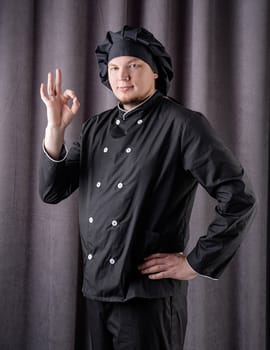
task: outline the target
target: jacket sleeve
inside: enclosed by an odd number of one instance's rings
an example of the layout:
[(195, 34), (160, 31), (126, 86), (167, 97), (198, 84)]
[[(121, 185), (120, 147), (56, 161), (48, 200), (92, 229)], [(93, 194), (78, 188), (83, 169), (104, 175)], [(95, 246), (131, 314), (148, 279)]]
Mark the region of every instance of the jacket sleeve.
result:
[(209, 226), (206, 234), (200, 237), (196, 245), (187, 258), (189, 263), (194, 270), (202, 275), (217, 279), (235, 254), (242, 240), (243, 234), (250, 224), (254, 216), (256, 205), (256, 199), (245, 173), (241, 165), (235, 158), (230, 151), (221, 141), (217, 136), (205, 117), (198, 113), (194, 113), (186, 122), (182, 136), (181, 143), (183, 165), (186, 171), (189, 171), (193, 176), (217, 202), (215, 209), (215, 217)]
[(79, 181), (80, 159), (80, 144), (75, 142), (69, 152), (64, 145), (60, 155), (60, 160), (58, 161), (53, 160), (46, 152), (45, 148), (43, 147), (41, 154), (39, 170), (39, 193), (42, 200), (47, 203), (55, 204), (66, 198), (74, 192), (78, 187)]

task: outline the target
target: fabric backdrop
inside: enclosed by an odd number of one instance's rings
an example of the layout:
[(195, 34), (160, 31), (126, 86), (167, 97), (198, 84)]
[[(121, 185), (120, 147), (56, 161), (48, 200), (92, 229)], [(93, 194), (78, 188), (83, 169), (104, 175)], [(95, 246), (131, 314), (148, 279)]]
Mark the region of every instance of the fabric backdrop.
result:
[[(172, 57), (175, 75), (169, 94), (191, 109), (202, 111), (243, 164), (258, 196), (259, 208), (256, 218), (237, 255), (218, 282), (200, 277), (190, 282), (189, 293), (189, 318), (185, 350), (267, 350), (267, 312), (269, 293), (269, 241), (266, 236), (269, 231), (269, 134), (269, 62), (270, 2), (266, 0), (92, 0), (0, 0), (0, 256), (0, 350), (62, 350), (81, 349), (83, 341), (83, 301), (80, 291), (81, 275), (79, 235), (77, 213), (77, 193), (56, 206), (43, 204), (38, 195), (38, 163), (46, 121), (45, 107), (39, 97), (40, 82), (46, 82), (48, 72), (58, 67), (62, 69), (64, 86), (75, 90), (81, 102), (81, 108), (66, 136), (67, 145), (78, 138), (82, 122), (92, 115), (113, 106), (115, 101), (111, 93), (100, 83), (94, 53), (95, 45), (104, 38), (107, 30), (117, 31), (124, 24), (145, 26), (163, 43)], [(213, 215), (214, 202), (199, 188), (192, 217), (191, 236), (188, 252), (205, 230)]]

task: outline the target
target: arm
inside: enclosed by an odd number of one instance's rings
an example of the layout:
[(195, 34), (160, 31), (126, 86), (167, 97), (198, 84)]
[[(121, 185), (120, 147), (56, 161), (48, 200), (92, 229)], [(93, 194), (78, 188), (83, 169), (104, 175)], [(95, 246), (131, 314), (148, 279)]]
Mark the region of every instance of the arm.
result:
[(206, 190), (209, 194), (217, 200), (217, 205), (215, 209), (215, 216), (206, 234), (200, 238), (191, 253), (186, 257), (182, 254), (154, 254), (146, 258), (143, 264), (138, 267), (143, 274), (148, 274), (150, 279), (172, 278), (189, 280), (200, 274), (210, 278), (217, 279), (235, 254), (242, 240), (243, 234), (251, 222), (255, 212), (256, 200), (242, 167), (229, 151), (218, 138), (206, 119), (199, 114), (194, 113), (186, 123), (181, 140), (181, 149), (183, 165), (186, 171), (190, 172)]
[(235, 254), (239, 247), (245, 231), (249, 226), (254, 216), (256, 207), (256, 200), (248, 180), (241, 165), (219, 139), (205, 118), (198, 113), (194, 113), (187, 123), (182, 138), (183, 166), (186, 170), (191, 172), (192, 174), (211, 196), (217, 200), (214, 219), (209, 226), (206, 234), (200, 237), (196, 245), (187, 258), (188, 262), (195, 271), (202, 275), (214, 278), (218, 278), (224, 270)]
[[(40, 177), (39, 190), (41, 198), (46, 202), (51, 203), (56, 203), (65, 198), (77, 188), (78, 184), (79, 162), (79, 144), (76, 144), (68, 154), (64, 146), (64, 136), (66, 128), (71, 122), (75, 116), (80, 106), (78, 99), (73, 91), (67, 89), (62, 95), (62, 80), (61, 71), (57, 68), (55, 83), (52, 73), (48, 73), (47, 95), (46, 93), (46, 84), (41, 84), (40, 91), (41, 98), (47, 109), (47, 125), (41, 158), (40, 171)], [(68, 104), (69, 100), (73, 100), (70, 108)]]
[(80, 152), (80, 143), (74, 143), (68, 153), (64, 145), (62, 148), (59, 156), (60, 160), (57, 161), (50, 157), (43, 146), (41, 154), (39, 172), (39, 193), (42, 200), (47, 203), (55, 204), (66, 198), (77, 189), (79, 184)]

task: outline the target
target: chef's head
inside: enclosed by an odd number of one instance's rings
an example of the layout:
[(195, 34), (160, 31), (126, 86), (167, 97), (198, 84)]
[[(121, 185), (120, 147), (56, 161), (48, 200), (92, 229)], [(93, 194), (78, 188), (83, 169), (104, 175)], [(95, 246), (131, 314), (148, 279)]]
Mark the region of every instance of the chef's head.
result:
[(114, 91), (112, 86), (110, 69), (113, 65), (115, 71), (122, 68), (117, 65), (132, 61), (148, 66), (152, 73), (155, 81), (155, 88), (166, 95), (173, 75), (171, 59), (164, 47), (150, 32), (143, 28), (139, 27), (132, 27), (125, 25), (119, 32), (107, 32), (105, 40), (96, 48), (96, 55), (98, 63), (100, 77), (103, 84)]

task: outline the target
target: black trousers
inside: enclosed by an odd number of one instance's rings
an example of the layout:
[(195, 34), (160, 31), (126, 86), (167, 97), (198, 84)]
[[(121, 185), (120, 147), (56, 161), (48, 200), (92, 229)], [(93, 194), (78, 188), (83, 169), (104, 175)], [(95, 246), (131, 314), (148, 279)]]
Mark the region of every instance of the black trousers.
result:
[(83, 350), (182, 350), (183, 346), (187, 319), (187, 310), (186, 295), (156, 299), (150, 299), (136, 298), (126, 302), (121, 303), (115, 302), (102, 302), (86, 299), (85, 345)]

